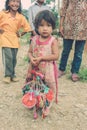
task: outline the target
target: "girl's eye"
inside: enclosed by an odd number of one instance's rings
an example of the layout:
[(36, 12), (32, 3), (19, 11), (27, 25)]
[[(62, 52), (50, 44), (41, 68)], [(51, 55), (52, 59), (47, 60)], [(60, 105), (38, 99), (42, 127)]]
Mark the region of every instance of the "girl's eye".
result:
[(38, 25), (41, 26), (45, 26), (42, 24)]
[[(47, 24), (48, 28), (49, 27), (53, 26), (51, 24)], [(41, 26), (45, 26), (42, 24), (38, 25)]]
[(53, 26), (50, 24), (48, 24), (48, 26)]

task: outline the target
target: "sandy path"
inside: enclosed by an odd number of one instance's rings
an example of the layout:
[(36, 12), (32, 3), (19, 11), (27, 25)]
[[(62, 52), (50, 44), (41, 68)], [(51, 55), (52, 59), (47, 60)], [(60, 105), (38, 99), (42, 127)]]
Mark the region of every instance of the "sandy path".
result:
[[(28, 45), (23, 46), (19, 49), (18, 58), (18, 62), (16, 72), (17, 70), (17, 74), (20, 79), (20, 81), (16, 83), (12, 83), (8, 85), (7, 85), (2, 82), (3, 76), (3, 71), (1, 59), (1, 49), (0, 52), (0, 130), (87, 130), (87, 83), (84, 83), (80, 82), (74, 83), (69, 79), (68, 78), (68, 74), (59, 79), (59, 96), (58, 94), (59, 99), (59, 103), (57, 104), (54, 103), (54, 106), (52, 107), (50, 115), (46, 119), (42, 119), (40, 116), (37, 120), (33, 120), (32, 113), (33, 112), (29, 110), (24, 107), (21, 102), (22, 95), (21, 88), (22, 84), (23, 86), (25, 76), (26, 74), (27, 66), (27, 62), (26, 65), (23, 59), (27, 53), (27, 51)], [(83, 61), (86, 65), (87, 63), (87, 56), (85, 61)]]

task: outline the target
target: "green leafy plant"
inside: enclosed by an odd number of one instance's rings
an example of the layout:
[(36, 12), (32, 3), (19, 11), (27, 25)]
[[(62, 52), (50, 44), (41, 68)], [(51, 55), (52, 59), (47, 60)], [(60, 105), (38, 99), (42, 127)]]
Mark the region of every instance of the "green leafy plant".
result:
[(87, 82), (87, 68), (81, 68), (80, 72), (79, 73), (80, 80), (83, 82)]

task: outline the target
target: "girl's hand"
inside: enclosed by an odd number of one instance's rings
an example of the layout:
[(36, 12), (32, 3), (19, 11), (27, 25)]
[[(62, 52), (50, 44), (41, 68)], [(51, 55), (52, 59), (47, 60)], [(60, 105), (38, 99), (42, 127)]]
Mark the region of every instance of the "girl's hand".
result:
[(37, 57), (39, 58), (34, 58), (35, 64), (38, 65), (42, 59), (41, 57)]
[(33, 29), (32, 34), (34, 36), (37, 34)]
[(26, 34), (28, 32), (18, 32), (16, 33), (18, 37), (20, 37)]
[(0, 34), (3, 34), (4, 32), (4, 30), (0, 29)]
[(37, 57), (39, 58), (33, 58), (31, 59), (31, 63), (35, 66), (39, 65), (40, 61), (41, 61), (41, 57)]
[(33, 56), (30, 60), (32, 65), (35, 66), (37, 66), (36, 61), (34, 57)]
[(63, 38), (64, 36), (64, 30), (63, 26), (60, 26), (59, 31), (60, 34)]
[(21, 37), (21, 33), (19, 32), (15, 33), (17, 34), (17, 37)]

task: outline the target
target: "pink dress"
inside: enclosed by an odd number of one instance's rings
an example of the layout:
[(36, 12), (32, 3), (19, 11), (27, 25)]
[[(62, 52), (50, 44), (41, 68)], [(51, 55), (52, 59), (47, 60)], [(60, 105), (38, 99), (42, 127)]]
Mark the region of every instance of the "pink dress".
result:
[[(58, 72), (57, 67), (58, 69), (56, 61), (41, 61), (38, 67), (39, 70), (43, 75), (44, 73), (45, 81), (54, 92), (55, 94), (55, 91), (57, 95), (57, 90), (58, 86), (56, 85), (58, 85), (57, 81), (58, 77)], [(33, 49), (33, 55), (34, 57), (47, 56), (51, 54), (52, 54), (52, 52), (51, 47), (55, 38), (56, 37), (51, 36), (51, 38), (50, 36), (48, 40), (44, 42), (40, 42), (39, 40), (39, 36), (37, 35), (38, 36), (34, 36), (32, 40), (33, 43), (31, 44)], [(29, 67), (29, 70), (32, 68), (30, 67)], [(27, 71), (29, 72), (31, 71), (29, 71)]]

